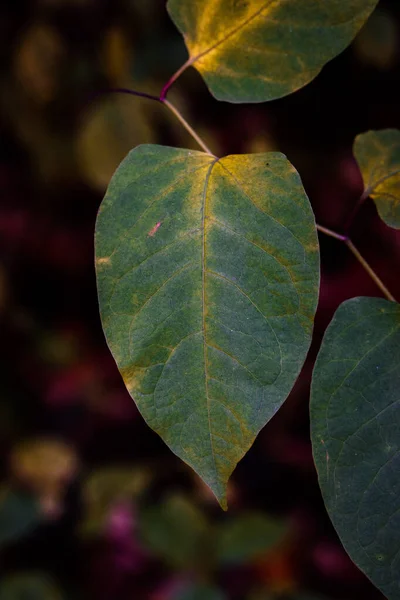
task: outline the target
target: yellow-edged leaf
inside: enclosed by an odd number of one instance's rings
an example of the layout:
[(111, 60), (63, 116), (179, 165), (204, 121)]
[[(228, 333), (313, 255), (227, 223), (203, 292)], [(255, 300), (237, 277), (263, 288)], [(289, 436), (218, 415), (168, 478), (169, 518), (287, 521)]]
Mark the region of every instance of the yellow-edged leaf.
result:
[(217, 159), (204, 153), (145, 144), (132, 151), (114, 175), (99, 213), (96, 230), (96, 253), (98, 288), (102, 321), (107, 340), (127, 387), (147, 422), (179, 457), (192, 466), (210, 487), (222, 505), (226, 506), (226, 484), (235, 466), (250, 447), (259, 431), (278, 409), (292, 388), (309, 348), (319, 283), (319, 258), (314, 219), (309, 202), (296, 171), (281, 153), (234, 156)]
[(233, 102), (260, 102), (282, 97), (300, 88), (312, 80), (326, 63), (346, 48), (350, 43), (376, 6), (377, 0), (169, 0), (167, 7), (171, 17), (183, 35), (189, 54), (189, 62), (201, 73), (211, 92), (217, 99)]
[(354, 153), (362, 174), (365, 187), (364, 196), (370, 196), (374, 200), (380, 216), (386, 224), (394, 228), (400, 228), (400, 131), (395, 129), (389, 129), (378, 131), (371, 131), (357, 136), (354, 146)]

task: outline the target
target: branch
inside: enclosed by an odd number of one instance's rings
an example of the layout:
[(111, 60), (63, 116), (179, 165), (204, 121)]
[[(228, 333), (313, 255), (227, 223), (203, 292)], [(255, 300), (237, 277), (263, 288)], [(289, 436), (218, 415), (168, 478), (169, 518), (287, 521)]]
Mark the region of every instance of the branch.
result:
[[(180, 122), (198, 144), (206, 153), (216, 158), (214, 154), (210, 150), (202, 139), (194, 130), (184, 118), (183, 116), (175, 106), (165, 98), (166, 92), (159, 97), (149, 94), (126, 88), (113, 88), (96, 94), (96, 96), (106, 93), (113, 93), (133, 95), (134, 96), (144, 98), (158, 102), (166, 106)], [(169, 83), (170, 86), (175, 79), (172, 78)], [(167, 90), (169, 86), (165, 86), (165, 90)]]
[(110, 88), (112, 89), (104, 90), (95, 96), (106, 93), (110, 93), (127, 94), (148, 99), (159, 102), (163, 102), (162, 101), (159, 97), (149, 94), (126, 88)]
[(316, 226), (317, 230), (346, 244), (349, 249), (353, 254), (381, 291), (388, 300), (391, 301), (396, 302), (395, 298), (384, 284), (377, 274), (362, 256), (359, 251), (354, 245), (348, 236), (341, 235), (329, 229), (324, 227), (317, 224)]
[(170, 103), (166, 98), (162, 102), (176, 117), (189, 133), (193, 138), (206, 153), (216, 158), (215, 156), (200, 137), (189, 124), (175, 106)]
[(169, 89), (172, 85), (185, 70), (192, 64), (193, 60), (193, 58), (189, 58), (176, 72), (167, 82), (164, 86), (161, 92), (160, 97), (160, 101), (165, 101)]

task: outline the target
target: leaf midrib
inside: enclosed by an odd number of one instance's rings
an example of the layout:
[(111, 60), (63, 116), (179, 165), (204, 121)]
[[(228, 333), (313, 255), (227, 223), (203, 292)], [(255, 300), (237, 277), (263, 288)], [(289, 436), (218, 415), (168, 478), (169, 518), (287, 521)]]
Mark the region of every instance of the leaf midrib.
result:
[(206, 329), (206, 255), (206, 230), (205, 226), (207, 217), (206, 213), (207, 209), (207, 194), (209, 179), (210, 179), (213, 168), (219, 159), (217, 157), (210, 165), (206, 175), (203, 193), (202, 204), (202, 319), (203, 341), (204, 366), (205, 386), (209, 431), (210, 444), (213, 461), (216, 480), (218, 480), (218, 472), (216, 462), (213, 442), (211, 428), (210, 401), (208, 387), (208, 372), (207, 367), (208, 359), (207, 352)]

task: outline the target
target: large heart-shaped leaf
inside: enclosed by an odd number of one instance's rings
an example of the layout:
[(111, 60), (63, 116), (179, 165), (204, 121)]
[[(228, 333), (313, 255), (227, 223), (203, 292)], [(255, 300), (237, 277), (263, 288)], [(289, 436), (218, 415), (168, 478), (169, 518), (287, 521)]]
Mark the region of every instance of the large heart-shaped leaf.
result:
[(371, 131), (357, 136), (354, 146), (354, 153), (361, 170), (365, 187), (364, 196), (371, 196), (377, 207), (380, 216), (386, 224), (394, 228), (400, 228), (400, 131), (392, 129), (377, 131)]
[(278, 153), (233, 156), (217, 159), (204, 153), (145, 144), (133, 150), (116, 172), (100, 209), (96, 234), (97, 276), (102, 321), (107, 340), (127, 387), (147, 422), (164, 440), (174, 452), (195, 469), (211, 488), (222, 505), (226, 506), (226, 484), (235, 466), (250, 447), (256, 435), (284, 401), (294, 383), (308, 351), (317, 299), (319, 276), (319, 259), (313, 214), (297, 173), (284, 156)]
[(189, 0), (169, 0), (167, 5), (170, 16), (184, 36), (190, 57), (188, 63), (196, 67), (204, 78), (211, 92), (217, 99), (232, 102), (260, 102), (282, 97), (300, 88), (312, 80), (326, 63), (347, 47), (376, 6), (378, 0)]
[(325, 504), (335, 527), (346, 549), (353, 560), (391, 600), (400, 599), (400, 334), (400, 305), (382, 299), (358, 298), (346, 302), (340, 306), (326, 332), (314, 371), (311, 399), (311, 420), (313, 451)]

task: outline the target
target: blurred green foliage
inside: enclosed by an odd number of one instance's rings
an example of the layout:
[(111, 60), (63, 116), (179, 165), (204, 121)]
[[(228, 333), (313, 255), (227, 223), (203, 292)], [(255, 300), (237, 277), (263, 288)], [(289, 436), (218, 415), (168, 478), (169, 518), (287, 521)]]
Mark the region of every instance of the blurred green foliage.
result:
[(36, 498), (30, 494), (14, 490), (8, 487), (3, 486), (0, 490), (0, 546), (6, 543), (17, 539), (24, 535), (37, 525), (43, 517), (39, 504)]
[(0, 600), (63, 600), (63, 597), (55, 585), (45, 575), (38, 573), (22, 573), (4, 579), (0, 585)]
[(221, 591), (213, 587), (207, 585), (197, 584), (199, 585), (194, 584), (194, 585), (189, 586), (181, 592), (176, 595), (176, 600), (225, 600), (225, 595)]
[(143, 544), (174, 568), (181, 569), (197, 569), (201, 571), (205, 564), (210, 558), (209, 542), (211, 533), (209, 524), (199, 509), (185, 498), (180, 496), (170, 496), (161, 505), (144, 509), (141, 515), (139, 528)]
[(264, 554), (282, 541), (288, 532), (288, 528), (287, 524), (280, 520), (273, 519), (262, 513), (253, 512), (251, 513), (241, 513), (236, 518), (228, 519), (219, 526), (218, 535), (216, 542), (217, 552), (217, 561), (223, 564), (246, 564), (256, 559)]

